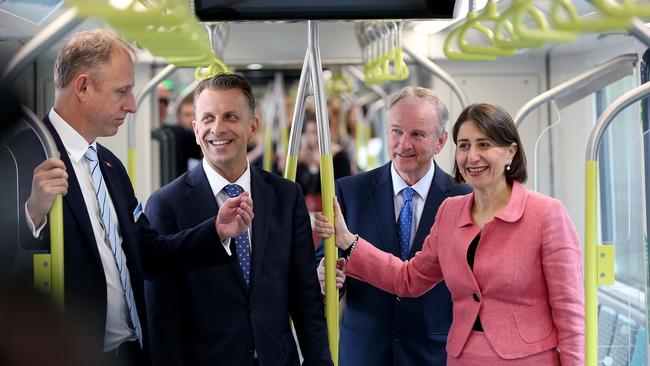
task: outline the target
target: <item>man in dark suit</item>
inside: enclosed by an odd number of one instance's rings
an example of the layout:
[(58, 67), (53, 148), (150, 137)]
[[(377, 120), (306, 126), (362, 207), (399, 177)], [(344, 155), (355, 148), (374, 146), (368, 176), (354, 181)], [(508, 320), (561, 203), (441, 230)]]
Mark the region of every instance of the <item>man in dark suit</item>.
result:
[[(115, 135), (128, 114), (135, 112), (133, 50), (127, 43), (110, 31), (99, 29), (75, 34), (64, 46), (57, 57), (54, 70), (55, 105), (44, 121), (57, 144), (61, 157), (47, 159), (34, 170), (32, 191), (25, 205), (27, 222), (34, 238), (41, 238), (47, 222), (47, 215), (56, 196), (63, 193), (65, 280), (65, 305), (67, 313), (79, 319), (88, 329), (108, 365), (148, 365), (146, 315), (144, 299), (144, 275), (174, 268), (195, 268), (229, 262), (235, 259), (221, 240), (245, 231), (252, 220), (252, 202), (248, 196), (229, 201), (216, 217), (206, 217), (205, 221), (176, 235), (160, 236), (150, 227), (135, 196), (125, 168), (115, 155), (96, 142), (96, 138)], [(46, 247), (42, 241), (35, 241), (33, 248)]]
[[(406, 87), (390, 103), (387, 119), (387, 145), (391, 162), (381, 167), (359, 175), (343, 178), (336, 182), (336, 193), (343, 214), (350, 229), (385, 251), (407, 260), (422, 248), (423, 242), (433, 224), (439, 204), (447, 197), (469, 193), (471, 188), (453, 183), (453, 178), (438, 167), (433, 160), (434, 155), (440, 152), (447, 139), (446, 125), (449, 116), (445, 105), (429, 89)], [(413, 299), (400, 298), (354, 279), (346, 279), (339, 274), (337, 280), (339, 287), (345, 286), (345, 307), (340, 330), (339, 366), (371, 365), (376, 366), (442, 365), (446, 363), (446, 338), (452, 319), (452, 305), (449, 291), (444, 284), (440, 284), (421, 297)], [(408, 198), (410, 219), (406, 227), (399, 225)], [(324, 294), (324, 261), (321, 261), (318, 270)], [(406, 199), (406, 190), (411, 192)]]
[(153, 194), (147, 204), (147, 214), (155, 228), (164, 233), (174, 233), (195, 225), (214, 215), (227, 197), (237, 195), (241, 191), (250, 192), (254, 203), (254, 222), (245, 235), (229, 238), (235, 242), (237, 261), (232, 264), (162, 276), (146, 283), (146, 297), (149, 313), (154, 365), (236, 365), (240, 366), (267, 365), (299, 365), (299, 356), (290, 325), (290, 317), (293, 322), (305, 365), (331, 365), (325, 323), (323, 305), (314, 264), (315, 257), (307, 208), (298, 185), (254, 167), (247, 160), (247, 142), (259, 131), (259, 121), (255, 114), (255, 102), (251, 87), (247, 80), (235, 74), (220, 74), (199, 83), (195, 92), (195, 120), (193, 126), (197, 144), (201, 146), (204, 157), (201, 164)]

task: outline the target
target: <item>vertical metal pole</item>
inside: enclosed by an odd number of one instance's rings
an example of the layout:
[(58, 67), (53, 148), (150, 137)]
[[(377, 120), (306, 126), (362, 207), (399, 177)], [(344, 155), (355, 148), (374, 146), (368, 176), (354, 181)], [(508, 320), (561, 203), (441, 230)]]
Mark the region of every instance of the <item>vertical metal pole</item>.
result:
[(300, 144), (300, 140), (304, 118), (304, 106), (306, 98), (310, 94), (310, 57), (311, 53), (309, 47), (305, 55), (298, 87), (292, 120), (291, 130), (289, 138), (288, 148), (284, 174), (284, 178), (295, 181)]
[[(308, 45), (310, 52), (310, 71), (313, 90), (319, 141), (319, 148), (321, 159), (320, 171), (321, 177), (321, 189), (323, 213), (328, 219), (330, 223), (334, 223), (334, 212), (333, 208), (334, 190), (333, 162), (331, 152), (331, 139), (326, 102), (324, 93), (322, 69), (319, 45), (318, 21), (308, 20), (308, 26), (309, 32)], [(334, 366), (338, 365), (339, 331), (339, 300), (335, 274), (336, 270), (336, 262), (338, 258), (338, 252), (335, 246), (335, 237), (330, 237), (324, 241), (325, 251), (326, 285), (326, 313), (330, 351)]]

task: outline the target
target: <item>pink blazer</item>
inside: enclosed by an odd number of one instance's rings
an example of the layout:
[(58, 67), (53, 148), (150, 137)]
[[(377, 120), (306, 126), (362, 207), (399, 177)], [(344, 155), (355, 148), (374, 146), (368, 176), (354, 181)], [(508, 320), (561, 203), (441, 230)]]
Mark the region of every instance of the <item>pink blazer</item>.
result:
[(435, 222), (420, 252), (408, 262), (381, 251), (360, 238), (346, 266), (347, 274), (387, 291), (405, 297), (418, 297), (444, 278), (452, 294), (453, 306), (453, 319), (446, 348), (449, 355), (457, 357), (461, 354), (478, 313), (486, 336), (498, 355), (505, 359), (518, 359), (553, 348), (559, 348), (561, 365), (584, 366), (584, 298), (581, 251), (576, 231), (563, 204), (559, 201), (528, 190), (515, 181), (507, 207), (484, 226), (476, 253), (473, 273), (467, 262), (467, 249), (480, 230), (472, 221), (473, 194), (448, 198), (440, 205)]

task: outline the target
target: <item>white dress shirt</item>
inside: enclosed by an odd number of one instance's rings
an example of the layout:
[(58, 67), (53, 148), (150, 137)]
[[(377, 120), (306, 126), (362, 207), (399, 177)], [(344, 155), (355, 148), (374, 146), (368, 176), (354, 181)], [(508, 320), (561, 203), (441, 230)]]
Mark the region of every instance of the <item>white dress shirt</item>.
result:
[[(96, 142), (90, 144), (75, 130), (56, 113), (52, 108), (48, 117), (62, 141), (72, 165), (80, 188), (91, 224), (106, 279), (107, 293), (106, 325), (104, 343), (104, 352), (115, 349), (124, 341), (137, 339), (134, 331), (130, 328), (127, 320), (129, 316), (123, 289), (115, 259), (103, 227), (99, 204), (96, 196), (89, 167), (83, 156), (91, 145), (96, 148)], [(106, 189), (107, 199), (111, 212), (111, 220), (117, 224), (117, 235), (116, 242), (121, 246), (122, 238), (114, 206), (108, 189)], [(39, 228), (35, 228), (26, 210), (27, 222), (35, 238), (38, 238), (47, 221), (46, 219)], [(69, 182), (70, 186), (75, 182)]]
[[(250, 164), (247, 162), (246, 170), (244, 172), (235, 182), (230, 182), (211, 167), (204, 157), (202, 160), (202, 166), (208, 180), (211, 190), (220, 208), (230, 196), (222, 189), (227, 185), (232, 184), (238, 184), (246, 192), (251, 192)], [(225, 249), (229, 255), (231, 255), (230, 246), (230, 238), (221, 238)], [(250, 252), (252, 255), (252, 223), (248, 230)]]
[[(417, 182), (411, 187), (416, 191), (412, 198), (413, 216), (413, 222), (411, 226), (411, 232), (409, 246), (412, 245), (420, 220), (431, 184), (434, 176), (435, 164), (432, 162), (431, 166), (427, 173)], [(391, 162), (391, 174), (394, 198), (395, 222), (399, 219), (399, 215), (404, 202), (404, 198), (401, 192), (403, 189), (409, 187), (399, 175)]]

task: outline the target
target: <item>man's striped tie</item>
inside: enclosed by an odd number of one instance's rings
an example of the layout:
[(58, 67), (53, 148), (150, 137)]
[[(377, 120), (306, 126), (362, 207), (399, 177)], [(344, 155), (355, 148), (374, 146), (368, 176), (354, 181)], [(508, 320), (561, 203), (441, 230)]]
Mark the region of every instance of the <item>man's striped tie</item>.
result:
[(84, 156), (87, 161), (91, 174), (93, 184), (99, 205), (102, 222), (105, 232), (116, 262), (128, 309), (132, 326), (133, 326), (141, 347), (143, 344), (142, 331), (140, 322), (137, 311), (124, 251), (117, 239), (117, 228), (111, 217), (111, 209), (108, 200), (105, 184), (99, 165), (97, 153), (94, 147), (90, 146)]

